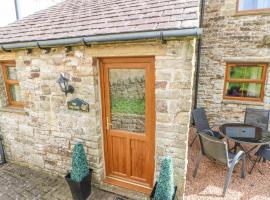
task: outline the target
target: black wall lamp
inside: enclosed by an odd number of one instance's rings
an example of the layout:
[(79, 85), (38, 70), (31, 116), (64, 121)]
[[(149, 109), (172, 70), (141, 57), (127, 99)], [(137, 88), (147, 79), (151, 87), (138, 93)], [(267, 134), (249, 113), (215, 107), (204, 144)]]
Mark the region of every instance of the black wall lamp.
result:
[(74, 91), (74, 87), (68, 84), (69, 80), (69, 79), (66, 78), (63, 73), (61, 73), (59, 78), (57, 82), (59, 83), (62, 93), (63, 91), (67, 97), (67, 94), (70, 93), (72, 94)]

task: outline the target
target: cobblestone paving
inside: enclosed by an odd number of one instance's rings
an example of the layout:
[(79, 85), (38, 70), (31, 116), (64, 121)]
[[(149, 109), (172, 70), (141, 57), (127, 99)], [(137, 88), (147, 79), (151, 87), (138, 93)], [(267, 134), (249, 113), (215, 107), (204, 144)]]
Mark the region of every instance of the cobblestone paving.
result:
[[(64, 179), (60, 177), (52, 176), (48, 174), (17, 165), (13, 164), (6, 164), (0, 167), (0, 200), (73, 200), (68, 186)], [(109, 193), (95, 189), (94, 189), (91, 196), (90, 196), (89, 200), (113, 200), (116, 195)]]

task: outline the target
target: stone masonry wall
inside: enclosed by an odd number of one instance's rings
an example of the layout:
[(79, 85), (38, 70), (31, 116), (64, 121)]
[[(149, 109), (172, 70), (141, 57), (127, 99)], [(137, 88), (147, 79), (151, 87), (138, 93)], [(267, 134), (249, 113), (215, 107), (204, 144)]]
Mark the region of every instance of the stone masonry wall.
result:
[[(192, 95), (194, 67), (194, 39), (185, 39), (177, 41), (169, 41), (165, 44), (154, 42), (96, 45), (89, 47), (74, 47), (71, 52), (66, 53), (63, 48), (54, 48), (47, 55), (43, 50), (35, 49), (29, 55), (23, 50), (15, 51), (16, 64), (21, 88), (22, 98), (25, 103), (25, 110), (17, 111), (6, 107), (2, 81), (0, 85), (0, 98), (2, 102), (0, 109), (0, 126), (8, 161), (16, 162), (46, 171), (55, 174), (63, 175), (70, 169), (72, 148), (76, 142), (80, 141), (84, 143), (90, 165), (94, 170), (94, 184), (98, 185), (103, 189), (116, 192), (135, 199), (145, 199), (144, 195), (121, 188), (102, 183), (105, 171), (103, 156), (103, 138), (101, 122), (101, 111), (98, 58), (112, 56), (155, 56), (156, 62), (156, 161), (155, 177), (158, 177), (160, 161), (165, 155), (171, 155), (174, 161), (175, 181), (179, 188), (178, 197), (182, 194), (184, 188), (187, 160), (187, 142), (192, 101)], [(62, 71), (71, 76), (70, 84), (75, 87), (75, 92), (67, 97), (62, 93), (56, 81)], [(81, 98), (90, 104), (90, 113), (85, 113), (67, 110), (66, 102), (76, 97)], [(1, 57), (4, 53), (0, 53), (0, 63)]]
[(254, 14), (236, 15), (236, 0), (206, 0), (203, 26), (204, 30), (202, 38), (202, 49), (199, 82), (198, 107), (205, 107), (209, 118), (212, 124), (219, 125), (226, 122), (243, 122), (245, 107), (250, 107), (270, 109), (270, 76), (268, 68), (265, 89), (265, 94), (263, 102), (249, 102), (225, 100), (223, 98), (223, 92), (225, 72), (227, 62), (270, 63), (270, 47), (267, 38), (269, 38), (270, 32), (270, 25), (269, 21), (270, 17), (269, 13), (259, 14)]
[[(178, 187), (177, 193), (179, 197), (184, 192), (185, 180), (186, 178), (187, 162), (188, 137), (192, 104), (194, 68), (195, 58), (195, 41), (180, 41), (178, 42), (170, 42), (168, 44), (165, 56), (156, 56), (156, 134), (156, 170), (159, 171), (160, 162), (164, 156), (168, 155), (172, 156), (174, 163), (175, 182)], [(156, 173), (156, 178), (157, 176), (159, 173)]]
[[(90, 166), (94, 168), (94, 183), (99, 182), (101, 169), (102, 165), (100, 157), (102, 156), (100, 126), (98, 114), (99, 114), (99, 94), (95, 92), (95, 87), (98, 83), (97, 61), (91, 57), (86, 57), (83, 48), (77, 48), (74, 52), (65, 53), (63, 48), (52, 49), (52, 53), (46, 54), (41, 50), (35, 49), (31, 54), (21, 51), (16, 52), (16, 66), (21, 89), (23, 102), (25, 102), (25, 112), (14, 112), (14, 110), (9, 110), (2, 106), (2, 112), (0, 112), (0, 122), (1, 132), (4, 136), (5, 148), (8, 160), (17, 162), (37, 168), (56, 174), (63, 175), (70, 169), (71, 163), (71, 155), (74, 144), (79, 141), (85, 145), (86, 151), (90, 162)], [(61, 72), (71, 75), (71, 83), (75, 89), (75, 93), (66, 97), (60, 90), (57, 80)], [(85, 113), (73, 111), (67, 109), (66, 102), (76, 97), (81, 98), (87, 101), (90, 105), (90, 113)], [(1, 95), (1, 99), (5, 97), (5, 95)]]
[(128, 79), (120, 81), (113, 83), (110, 84), (110, 93), (111, 97), (117, 99), (117, 98), (136, 99), (140, 99), (145, 97), (145, 79), (135, 78), (133, 79)]
[(127, 130), (131, 132), (144, 133), (145, 131), (145, 116), (143, 115), (130, 114), (118, 113), (114, 113), (116, 114), (112, 114), (112, 128), (114, 129), (123, 130)]

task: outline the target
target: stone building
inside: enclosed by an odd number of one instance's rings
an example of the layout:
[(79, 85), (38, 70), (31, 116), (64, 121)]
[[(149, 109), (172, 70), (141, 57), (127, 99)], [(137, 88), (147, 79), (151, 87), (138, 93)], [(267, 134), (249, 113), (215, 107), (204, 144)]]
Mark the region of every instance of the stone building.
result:
[[(178, 187), (178, 197), (183, 194), (187, 162), (187, 143), (192, 105), (195, 64), (195, 53), (196, 39), (201, 31), (198, 27), (198, 13), (199, 3), (195, 0), (160, 1), (156, 0), (146, 1), (113, 1), (67, 0), (48, 9), (39, 12), (0, 29), (0, 62), (1, 66), (0, 91), (0, 130), (4, 140), (4, 146), (8, 162), (17, 162), (46, 172), (63, 176), (70, 170), (72, 149), (75, 143), (82, 142), (86, 150), (90, 167), (94, 169), (93, 182), (98, 187), (136, 199), (142, 199), (150, 192), (159, 173), (159, 165), (162, 158), (167, 155), (172, 156), (174, 163), (175, 181)], [(61, 74), (75, 91), (66, 95), (62, 92), (58, 83)], [(84, 108), (79, 107), (74, 99), (84, 100)], [(267, 49), (261, 49), (261, 54), (267, 54)], [(73, 108), (66, 105), (73, 102)], [(203, 98), (200, 103), (204, 103)]]
[(269, 44), (270, 26), (269, 20), (270, 16), (269, 7), (270, 9), (270, 2), (262, 0), (260, 1), (253, 1), (238, 0), (225, 0), (221, 1), (211, 0), (205, 0), (203, 19), (203, 26), (204, 32), (202, 39), (198, 93), (198, 107), (205, 107), (212, 124), (219, 125), (225, 122), (243, 122), (245, 108), (247, 107), (270, 109), (270, 73), (267, 67), (270, 60), (270, 48)]

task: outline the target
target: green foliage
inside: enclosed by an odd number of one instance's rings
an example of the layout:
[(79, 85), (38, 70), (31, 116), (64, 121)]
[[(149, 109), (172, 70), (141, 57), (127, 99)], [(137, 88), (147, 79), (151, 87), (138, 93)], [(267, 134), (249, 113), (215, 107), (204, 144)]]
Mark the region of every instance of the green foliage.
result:
[(173, 171), (173, 166), (171, 157), (165, 157), (162, 162), (161, 165), (161, 169), (159, 179), (158, 179), (155, 193), (154, 198), (156, 200), (172, 200), (173, 194), (174, 194), (174, 190), (175, 184), (174, 186)]
[(74, 181), (78, 182), (82, 181), (84, 177), (86, 177), (89, 173), (89, 169), (85, 152), (82, 144), (80, 143), (78, 143), (74, 146), (73, 151), (72, 160), (72, 164), (71, 179)]
[(112, 113), (120, 113), (133, 114), (144, 115), (145, 113), (145, 99), (135, 99), (117, 98), (111, 100), (112, 108)]

